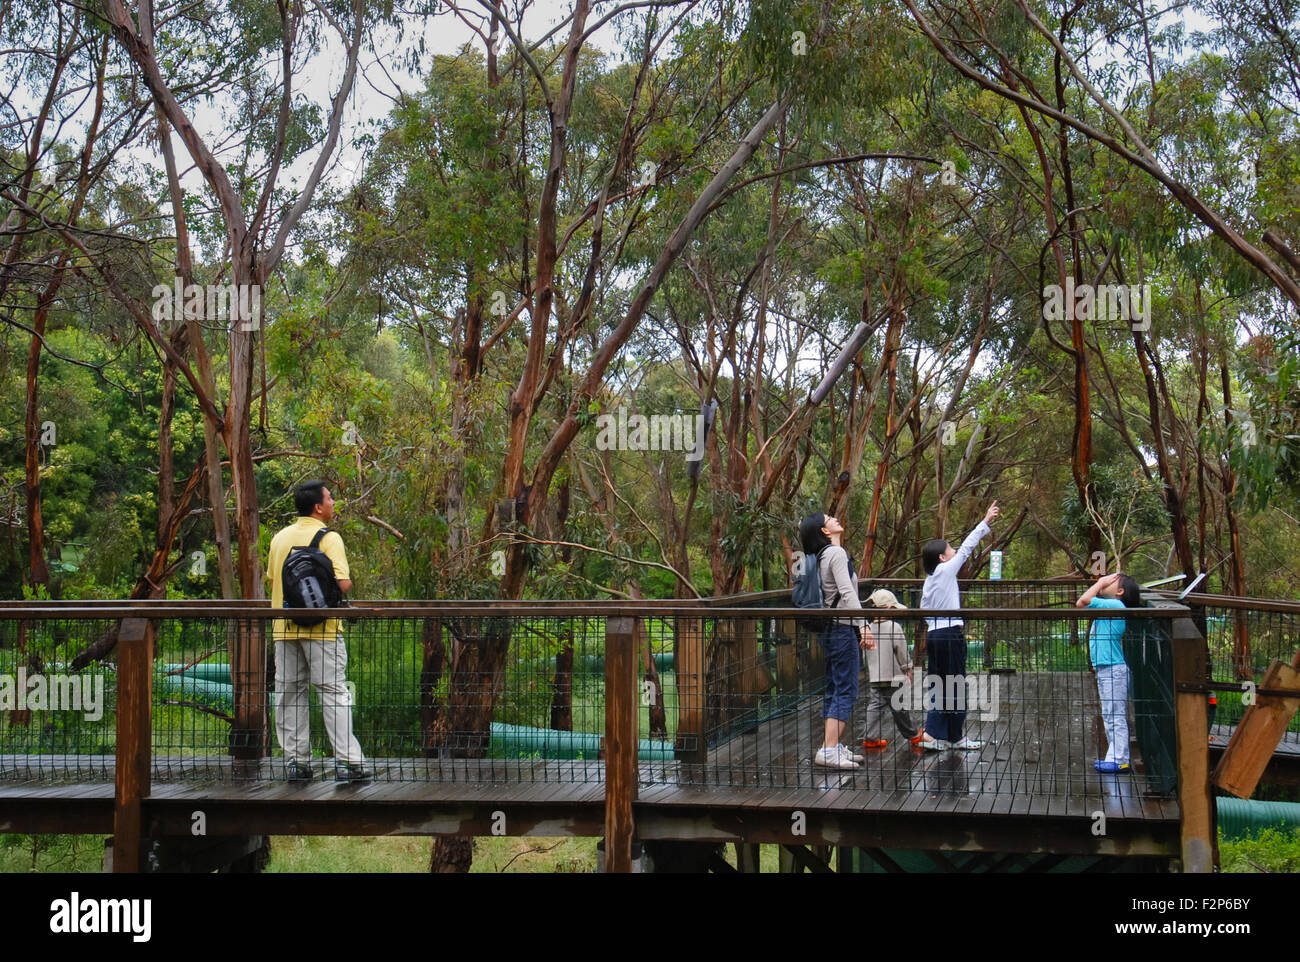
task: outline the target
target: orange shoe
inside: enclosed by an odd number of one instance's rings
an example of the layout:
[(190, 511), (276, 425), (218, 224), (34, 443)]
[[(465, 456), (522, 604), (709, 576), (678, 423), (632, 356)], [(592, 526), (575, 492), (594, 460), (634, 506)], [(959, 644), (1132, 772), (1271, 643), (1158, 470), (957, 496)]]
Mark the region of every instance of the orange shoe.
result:
[(925, 738), (925, 734), (924, 730), (920, 730), (916, 735), (909, 738), (908, 740), (911, 745), (915, 746), (919, 746)]
[(864, 740), (862, 743), (864, 748), (871, 749), (882, 749), (886, 747), (888, 743), (888, 741), (884, 739), (879, 739), (875, 740)]

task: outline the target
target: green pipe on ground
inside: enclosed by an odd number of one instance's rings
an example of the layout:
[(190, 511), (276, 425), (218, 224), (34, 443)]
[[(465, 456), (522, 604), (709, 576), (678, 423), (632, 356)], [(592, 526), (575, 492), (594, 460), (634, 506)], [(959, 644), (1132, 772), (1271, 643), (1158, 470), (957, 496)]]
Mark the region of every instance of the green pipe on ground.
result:
[[(586, 760), (594, 760), (598, 757), (602, 735), (593, 733), (572, 732), (492, 722), (490, 750), (503, 752), (508, 756), (539, 754), (546, 759), (574, 759), (580, 756)], [(643, 761), (671, 761), (674, 757), (672, 742), (641, 738), (638, 750), (639, 759)]]
[(164, 675), (157, 680), (160, 692), (164, 697), (179, 700), (194, 701), (229, 712), (233, 710), (233, 690), (232, 685), (193, 676), (188, 674)]
[[(585, 732), (573, 732), (493, 722), (491, 726), (490, 749), (510, 756), (539, 754), (545, 759), (597, 759), (602, 735)], [(197, 702), (228, 711), (233, 711), (233, 690), (231, 685), (184, 673), (177, 675), (163, 675), (157, 683), (164, 698)], [(640, 739), (638, 752), (641, 761), (671, 761), (674, 757), (672, 743), (660, 740)]]
[[(601, 674), (604, 670), (605, 657), (603, 651), (593, 653), (575, 654), (573, 662), (573, 672), (580, 674)], [(654, 656), (657, 671), (661, 673), (674, 671), (674, 652), (656, 652)], [(532, 659), (529, 663), (536, 670), (554, 671), (555, 661), (553, 657)], [(638, 672), (641, 668), (643, 655), (638, 654), (637, 659)]]
[(1250, 800), (1231, 797), (1218, 797), (1216, 801), (1219, 829), (1223, 837), (1231, 839), (1243, 838), (1269, 828), (1277, 828), (1289, 831), (1300, 831), (1300, 803)]
[(219, 663), (205, 662), (187, 667), (182, 664), (168, 664), (163, 667), (167, 673), (178, 672), (200, 679), (228, 685), (232, 684), (231, 669), (228, 663)]

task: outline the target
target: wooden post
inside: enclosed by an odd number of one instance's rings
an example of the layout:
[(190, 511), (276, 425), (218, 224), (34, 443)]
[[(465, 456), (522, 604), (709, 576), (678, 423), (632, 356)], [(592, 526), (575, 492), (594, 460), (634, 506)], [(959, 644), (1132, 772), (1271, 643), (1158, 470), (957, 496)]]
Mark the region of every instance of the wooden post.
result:
[(611, 617), (606, 620), (605, 649), (605, 777), (606, 781), (605, 824), (606, 871), (627, 873), (631, 870), (633, 841), (635, 829), (632, 806), (637, 794), (638, 768), (638, 743), (635, 640), (633, 619), (629, 617)]
[(131, 618), (123, 621), (119, 630), (117, 650), (118, 700), (117, 706), (113, 867), (114, 873), (134, 873), (140, 870), (141, 827), (142, 799), (149, 796), (151, 788), (151, 740), (152, 672), (154, 632), (152, 622), (147, 619)]
[(1213, 872), (1216, 846), (1213, 802), (1209, 776), (1207, 699), (1205, 686), (1209, 677), (1208, 650), (1205, 641), (1189, 616), (1173, 619), (1171, 627), (1177, 739), (1178, 788), (1181, 823), (1181, 847), (1183, 871), (1188, 874)]
[(675, 668), (677, 685), (678, 719), (675, 752), (678, 759), (704, 763), (707, 759), (707, 745), (704, 732), (704, 712), (705, 708), (703, 623), (700, 618), (677, 617), (675, 628)]
[(736, 842), (735, 847), (737, 866), (737, 872), (752, 874), (761, 872), (761, 849), (759, 844)]
[(1241, 798), (1249, 798), (1263, 775), (1277, 746), (1300, 705), (1300, 697), (1267, 694), (1269, 690), (1300, 691), (1300, 649), (1289, 666), (1275, 658), (1259, 686), (1255, 701), (1248, 706), (1214, 772), (1214, 784)]

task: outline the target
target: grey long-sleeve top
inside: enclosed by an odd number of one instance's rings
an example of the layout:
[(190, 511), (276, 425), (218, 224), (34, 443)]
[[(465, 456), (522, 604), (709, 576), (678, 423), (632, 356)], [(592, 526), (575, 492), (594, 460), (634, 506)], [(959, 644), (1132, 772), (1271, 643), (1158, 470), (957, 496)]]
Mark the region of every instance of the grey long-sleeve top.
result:
[[(822, 550), (819, 559), (819, 573), (821, 580), (824, 606), (828, 608), (835, 607), (841, 609), (863, 609), (858, 594), (858, 585), (856, 576), (850, 576), (847, 552), (843, 547), (832, 545)], [(836, 618), (832, 623), (859, 627), (869, 624), (866, 618)]]

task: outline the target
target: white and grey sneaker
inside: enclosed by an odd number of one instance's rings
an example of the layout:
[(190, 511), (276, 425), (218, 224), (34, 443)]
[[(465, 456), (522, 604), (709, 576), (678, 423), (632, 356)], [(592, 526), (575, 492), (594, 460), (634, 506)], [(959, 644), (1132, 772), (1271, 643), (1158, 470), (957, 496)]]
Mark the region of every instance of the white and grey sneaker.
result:
[(965, 737), (952, 744), (952, 748), (958, 750), (978, 750), (982, 748), (984, 744), (982, 741), (972, 739)]
[(836, 769), (855, 769), (859, 767), (858, 763), (853, 760), (851, 753), (844, 750), (842, 746), (837, 745), (833, 748), (822, 748), (818, 750), (813, 759), (813, 764)]

